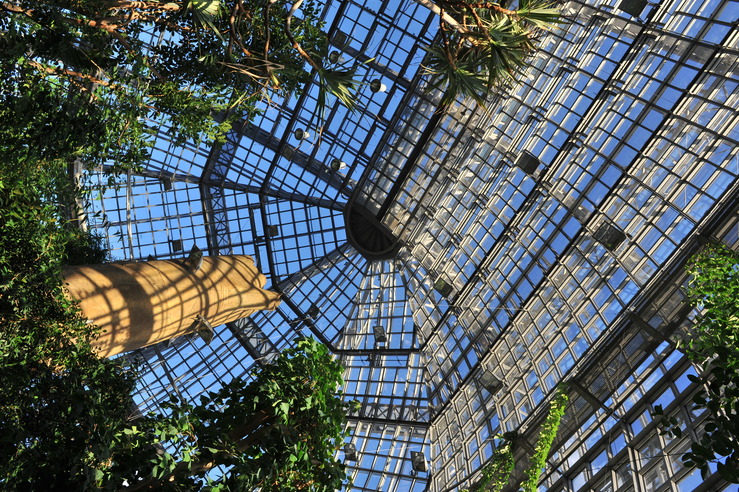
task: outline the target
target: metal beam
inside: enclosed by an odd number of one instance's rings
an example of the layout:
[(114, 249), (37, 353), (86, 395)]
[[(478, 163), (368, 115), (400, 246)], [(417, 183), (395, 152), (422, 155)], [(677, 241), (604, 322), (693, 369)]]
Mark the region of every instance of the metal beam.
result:
[(405, 181), (416, 166), (421, 154), (428, 144), (437, 128), (441, 120), (446, 114), (446, 109), (448, 105), (440, 105), (429, 119), (427, 124), (410, 154), (399, 174), (395, 179), (394, 183), (390, 191), (389, 191), (376, 216), (379, 221), (381, 221), (401, 191), (406, 185)]
[(376, 349), (338, 349), (334, 351), (335, 354), (341, 356), (357, 356), (361, 357), (370, 355), (383, 356), (406, 356), (421, 352), (420, 348), (400, 349), (378, 348)]
[(242, 344), (249, 354), (258, 364), (263, 365), (270, 363), (276, 359), (279, 354), (279, 350), (263, 332), (251, 318), (243, 318), (236, 321), (226, 324), (226, 326), (233, 334), (238, 341)]

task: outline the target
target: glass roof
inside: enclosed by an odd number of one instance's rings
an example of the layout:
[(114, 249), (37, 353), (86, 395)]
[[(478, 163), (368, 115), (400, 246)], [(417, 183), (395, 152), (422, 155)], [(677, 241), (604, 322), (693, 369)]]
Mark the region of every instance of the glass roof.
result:
[[(524, 443), (517, 460), (519, 474), (557, 382), (568, 380), (576, 389), (543, 481), (546, 490), (690, 490), (697, 479), (676, 460), (687, 441), (668, 442), (648, 426), (650, 405), (663, 402), (693, 427), (701, 421), (685, 407), (693, 389), (685, 378), (693, 370), (675, 346), (674, 339), (689, 323), (691, 314), (680, 307), (683, 262), (705, 237), (738, 247), (739, 197), (739, 67), (736, 1), (590, 2), (570, 1), (560, 4), (569, 22), (542, 37), (527, 72), (491, 97), (487, 112), (466, 100), (439, 112), (440, 93), (427, 85), (422, 73), (423, 47), (433, 43), (438, 23), (427, 10), (411, 0), (325, 1), (325, 21), (334, 51), (355, 63), (363, 84), (357, 92), (358, 112), (332, 104), (319, 133), (315, 83), (288, 100), (272, 100), (253, 120), (236, 125), (224, 145), (174, 144), (163, 123), (147, 167), (122, 179), (91, 202), (91, 225), (107, 233), (115, 260), (179, 259), (195, 244), (210, 254), (248, 254), (268, 278), (268, 288), (284, 293), (282, 307), (218, 328), (211, 344), (185, 337), (138, 351), (144, 372), (137, 399), (143, 410), (153, 409), (173, 390), (191, 399), (268, 361), (300, 335), (313, 335), (328, 345), (346, 367), (344, 394), (362, 405), (348, 423), (359, 457), (349, 463), (355, 490), (388, 491), (455, 490), (475, 483), (501, 432), (518, 429)], [(358, 206), (401, 243), (398, 252), (388, 259), (372, 259), (347, 240), (347, 209)], [(429, 470), (414, 471), (410, 452), (423, 452)], [(103, 173), (86, 176), (94, 187), (106, 182)], [(387, 85), (385, 93), (370, 90), (373, 79)], [(296, 129), (312, 134), (299, 141)]]

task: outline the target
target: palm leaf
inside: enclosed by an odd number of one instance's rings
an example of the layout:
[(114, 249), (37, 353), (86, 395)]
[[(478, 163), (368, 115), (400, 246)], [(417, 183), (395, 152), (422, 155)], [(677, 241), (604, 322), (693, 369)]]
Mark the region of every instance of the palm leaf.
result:
[(530, 31), (520, 31), (518, 27), (509, 23), (505, 25), (492, 26), (488, 39), (478, 47), (479, 54), (488, 76), (488, 85), (491, 89), (500, 83), (513, 77), (525, 69), (528, 65), (527, 60), (534, 48)]
[(215, 19), (219, 17), (222, 9), (222, 5), (221, 0), (189, 0), (185, 6), (185, 11), (192, 11), (197, 26), (214, 32), (217, 36), (223, 40), (222, 36), (215, 24)]
[(519, 8), (516, 11), (520, 21), (530, 28), (537, 30), (547, 31), (551, 30), (560, 24), (568, 22), (561, 14), (555, 3), (548, 0), (521, 0)]
[(318, 71), (319, 83), (319, 105), (322, 104), (321, 111), (325, 108), (326, 93), (335, 97), (345, 106), (351, 111), (356, 111), (356, 103), (355, 99), (352, 95), (352, 91), (354, 91), (359, 84), (355, 79), (355, 70), (351, 69), (331, 69), (323, 68)]
[(444, 95), (440, 103), (443, 106), (451, 103), (461, 97), (470, 97), (479, 105), (485, 109), (485, 98), (488, 92), (486, 81), (487, 75), (476, 70), (478, 63), (472, 58), (467, 57), (457, 58), (452, 62), (442, 47), (429, 47), (424, 48), (428, 53), (423, 65), (423, 70), (429, 77), (429, 84), (443, 91)]
[(520, 7), (514, 14), (497, 8), (474, 8), (474, 22), (466, 22), (468, 32), (447, 32), (447, 46), (433, 46), (425, 48), (428, 53), (423, 66), (431, 84), (445, 92), (442, 102), (449, 102), (459, 96), (470, 97), (483, 107), (485, 98), (496, 87), (509, 81), (528, 67), (528, 59), (536, 47), (535, 38), (540, 31), (551, 29), (563, 21), (551, 0), (520, 0)]

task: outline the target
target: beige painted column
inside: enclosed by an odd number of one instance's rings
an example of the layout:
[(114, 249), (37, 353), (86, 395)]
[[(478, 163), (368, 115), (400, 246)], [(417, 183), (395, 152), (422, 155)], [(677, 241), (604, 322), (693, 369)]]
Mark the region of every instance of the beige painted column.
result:
[(62, 273), (71, 297), (80, 301), (80, 307), (84, 315), (102, 329), (102, 334), (93, 344), (105, 358), (192, 332), (197, 327), (196, 318), (199, 314), (214, 326), (245, 317), (258, 310), (274, 310), (279, 303), (279, 294), (263, 289), (266, 279), (256, 268), (251, 257), (238, 255), (204, 257), (201, 267), (192, 273), (183, 261), (165, 260), (131, 263), (119, 263), (66, 267)]

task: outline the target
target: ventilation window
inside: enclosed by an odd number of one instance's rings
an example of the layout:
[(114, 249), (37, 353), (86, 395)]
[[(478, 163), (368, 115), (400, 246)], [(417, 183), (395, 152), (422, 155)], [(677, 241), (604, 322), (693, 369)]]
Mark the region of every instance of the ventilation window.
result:
[(635, 18), (639, 18), (642, 12), (647, 4), (647, 0), (624, 0), (619, 4), (618, 9), (630, 15)]
[(438, 292), (444, 297), (449, 297), (453, 290), (452, 286), (442, 279), (437, 279), (434, 285), (434, 289)]
[(539, 159), (528, 151), (523, 151), (518, 157), (515, 163), (516, 166), (522, 169), (525, 173), (529, 175), (533, 175), (541, 163)]
[(419, 452), (411, 451), (411, 457), (412, 467), (413, 471), (418, 472), (427, 472), (427, 467), (425, 457), (423, 453)]
[(626, 234), (622, 231), (614, 226), (604, 221), (598, 228), (593, 235), (594, 239), (602, 244), (609, 250), (614, 251), (626, 238)]

